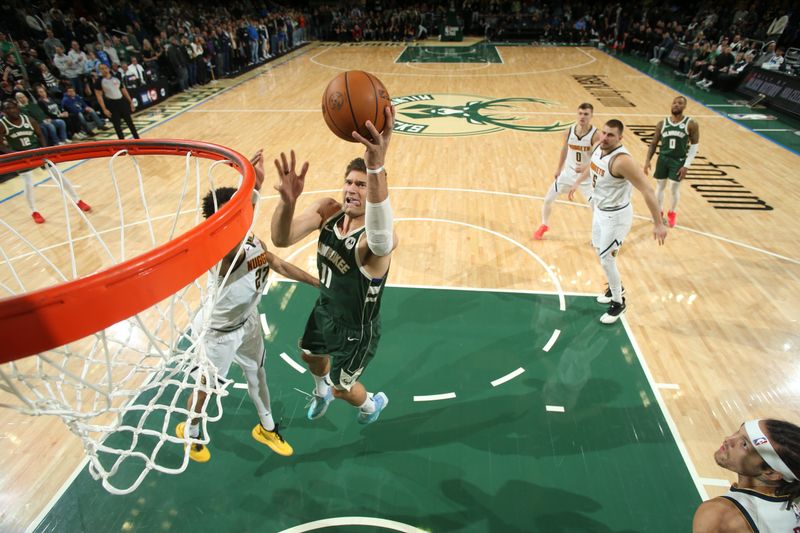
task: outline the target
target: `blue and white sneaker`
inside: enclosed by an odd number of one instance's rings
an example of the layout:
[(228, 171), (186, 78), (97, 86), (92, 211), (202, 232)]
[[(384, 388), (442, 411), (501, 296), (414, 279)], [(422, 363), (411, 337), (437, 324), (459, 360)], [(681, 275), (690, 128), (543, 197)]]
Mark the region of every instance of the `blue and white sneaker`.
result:
[(308, 406), (307, 416), (309, 420), (314, 420), (323, 416), (326, 412), (330, 404), (334, 399), (332, 388), (329, 387), (327, 394), (323, 397), (317, 395), (315, 390)]
[(369, 424), (375, 422), (379, 417), (381, 412), (388, 404), (388, 398), (383, 392), (379, 392), (372, 397), (375, 404), (375, 411), (371, 413), (366, 413), (359, 410), (357, 421), (363, 425)]

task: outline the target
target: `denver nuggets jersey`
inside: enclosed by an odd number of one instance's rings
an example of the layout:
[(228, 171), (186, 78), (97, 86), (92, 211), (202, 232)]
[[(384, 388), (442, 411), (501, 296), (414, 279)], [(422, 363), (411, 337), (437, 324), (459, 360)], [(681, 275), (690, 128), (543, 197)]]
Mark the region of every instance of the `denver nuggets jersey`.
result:
[(366, 230), (364, 226), (345, 235), (340, 234), (338, 222), (346, 215), (341, 211), (325, 221), (320, 232), (317, 253), (317, 263), (320, 282), (320, 290), (319, 303), (336, 322), (351, 326), (359, 326), (369, 323), (379, 317), (380, 304), (388, 273), (382, 278), (372, 278), (363, 270), (358, 258), (357, 247), (358, 240)]
[(20, 151), (38, 148), (40, 143), (37, 135), (27, 115), (21, 114), (20, 118), (22, 122), (18, 125), (13, 124), (7, 117), (0, 118), (0, 125), (4, 126), (4, 131), (8, 145), (14, 151)]
[(592, 202), (596, 208), (605, 211), (613, 211), (623, 208), (631, 202), (632, 186), (628, 180), (611, 174), (610, 168), (613, 161), (619, 154), (630, 154), (624, 146), (620, 145), (603, 156), (602, 150), (599, 146), (592, 152), (590, 168), (594, 190), (592, 196)]
[(574, 174), (578, 165), (584, 165), (590, 159), (592, 144), (592, 139), (597, 129), (593, 126), (590, 127), (589, 131), (582, 136), (578, 136), (576, 132), (576, 124), (570, 128), (567, 143), (568, 150), (565, 165)]
[(788, 496), (778, 497), (765, 495), (753, 490), (737, 488), (735, 484), (722, 497), (732, 502), (738, 508), (753, 530), (762, 533), (793, 533), (800, 528), (800, 510), (796, 504), (787, 508)]
[[(213, 329), (223, 331), (235, 329), (244, 323), (248, 317), (256, 308), (261, 295), (261, 290), (267, 278), (270, 269), (267, 260), (266, 247), (254, 236), (250, 236), (244, 244), (244, 260), (239, 259), (221, 291), (209, 325)], [(224, 276), (225, 272), (220, 271), (220, 276)]]

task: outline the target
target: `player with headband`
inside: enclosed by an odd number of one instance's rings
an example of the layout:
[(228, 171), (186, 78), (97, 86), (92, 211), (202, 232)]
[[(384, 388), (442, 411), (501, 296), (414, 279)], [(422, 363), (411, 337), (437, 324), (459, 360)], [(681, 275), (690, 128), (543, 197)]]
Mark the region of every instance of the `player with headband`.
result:
[(800, 456), (800, 427), (786, 421), (763, 419), (748, 421), (741, 425), (737, 432), (726, 438), (714, 456), (717, 464), (738, 474), (738, 480), (726, 494), (709, 500), (700, 505), (695, 514), (693, 524), (693, 533), (744, 532), (768, 532), (796, 533), (800, 532)]

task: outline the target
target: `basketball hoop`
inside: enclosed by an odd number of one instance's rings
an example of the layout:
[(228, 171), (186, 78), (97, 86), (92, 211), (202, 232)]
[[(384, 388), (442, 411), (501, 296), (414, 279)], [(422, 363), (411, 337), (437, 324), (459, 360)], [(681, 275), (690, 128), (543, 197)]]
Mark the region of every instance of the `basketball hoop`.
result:
[[(185, 140), (110, 141), (36, 149), (0, 157), (0, 174), (43, 166), (56, 186), (47, 190), (50, 213), (60, 207), (59, 218), (48, 218), (47, 231), (58, 230), (62, 236), (46, 238), (27, 216), (25, 223), (6, 221), (6, 213), (0, 213), (0, 299), (0, 401), (0, 405), (31, 415), (58, 415), (83, 442), (92, 475), (112, 494), (133, 492), (151, 469), (173, 474), (182, 472), (188, 465), (189, 444), (208, 444), (206, 424), (222, 417), (221, 401), (229, 382), (212, 378), (214, 367), (206, 358), (202, 341), (220, 290), (231, 271), (219, 273), (220, 259), (243, 242), (255, 219), (251, 201), (256, 172), (246, 157), (221, 145)], [(113, 192), (113, 201), (95, 205), (95, 213), (84, 214), (66, 194), (60, 164), (82, 160), (94, 169), (101, 158), (108, 158), (110, 178), (103, 182), (93, 175), (92, 194)], [(216, 189), (216, 174), (225, 169), (239, 191), (209, 219), (201, 217), (201, 200), (207, 191)], [(164, 186), (145, 185), (138, 156), (158, 158), (147, 165), (158, 174), (172, 166), (183, 167), (183, 183), (168, 174)], [(200, 417), (203, 438), (177, 437), (171, 433), (176, 423)], [(208, 393), (200, 414), (186, 409), (186, 399), (197, 389)], [(208, 183), (201, 183), (201, 164), (208, 163)], [(47, 271), (53, 281), (32, 280), (39, 273)], [(121, 168), (120, 160), (129, 160), (130, 168)]]

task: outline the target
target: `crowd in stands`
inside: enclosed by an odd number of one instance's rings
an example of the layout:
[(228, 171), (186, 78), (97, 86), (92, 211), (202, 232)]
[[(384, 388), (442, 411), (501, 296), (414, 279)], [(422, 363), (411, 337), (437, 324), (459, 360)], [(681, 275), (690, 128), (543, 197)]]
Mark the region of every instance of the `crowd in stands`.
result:
[(797, 8), (791, 2), (763, 0), (696, 4), (665, 3), (648, 6), (589, 2), (552, 2), (540, 0), (436, 0), (412, 4), (398, 0), (347, 1), (295, 9), (243, 0), (230, 3), (189, 2), (185, 0), (125, 2), (34, 5), (20, 0), (0, 5), (0, 100), (13, 98), (44, 126), (48, 142), (59, 143), (92, 136), (98, 128), (107, 128), (94, 91), (100, 65), (105, 63), (129, 90), (159, 80), (168, 80), (175, 91), (186, 91), (259, 65), (311, 39), (345, 42), (376, 41), (413, 41), (438, 36), (445, 24), (458, 24), (466, 35), (478, 35), (493, 41), (521, 39), (547, 43), (596, 43), (618, 53), (637, 54), (656, 63), (668, 58), (676, 44), (687, 48), (675, 70), (703, 87), (731, 85), (750, 66), (792, 72), (792, 66), (784, 59), (787, 48), (800, 46)]
[(22, 110), (40, 122), (49, 145), (92, 137), (98, 129), (108, 128), (96, 95), (100, 64), (105, 64), (129, 91), (157, 80), (167, 80), (178, 91), (189, 91), (220, 78), (236, 75), (289, 51), (305, 41), (308, 22), (304, 12), (273, 5), (266, 7), (243, 2), (227, 3), (153, 2), (147, 0), (136, 3), (117, 2), (92, 4), (38, 5), (17, 1), (0, 6), (0, 100), (16, 99)]

